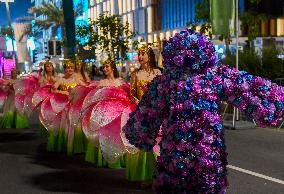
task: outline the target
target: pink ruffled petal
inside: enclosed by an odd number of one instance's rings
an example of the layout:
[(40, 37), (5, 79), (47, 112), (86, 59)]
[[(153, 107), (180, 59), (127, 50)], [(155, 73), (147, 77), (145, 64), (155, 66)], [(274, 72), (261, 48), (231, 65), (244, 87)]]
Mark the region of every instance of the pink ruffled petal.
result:
[(115, 163), (125, 152), (126, 151), (123, 143), (120, 136), (120, 129), (121, 121), (121, 117), (119, 116), (110, 123), (99, 129), (99, 137), (100, 147), (102, 151), (103, 156), (106, 161), (110, 163)]
[(100, 101), (94, 106), (91, 117), (92, 121), (93, 122), (102, 127), (108, 124), (121, 115), (126, 106), (124, 105), (126, 105), (123, 101), (113, 100), (102, 100), (104, 101)]
[(57, 113), (61, 112), (66, 106), (68, 104), (69, 100), (67, 95), (58, 93), (53, 93), (55, 94), (50, 97), (50, 102), (53, 110)]
[(47, 86), (42, 87), (36, 91), (35, 92), (33, 95), (32, 100), (32, 104), (34, 109), (35, 108), (40, 105), (40, 103), (48, 97), (52, 95), (51, 91), (49, 90), (51, 90), (51, 86), (49, 85)]
[(93, 97), (95, 96), (98, 89), (97, 88), (93, 88), (86, 96), (83, 103), (82, 107), (82, 111), (83, 111), (88, 108), (88, 107), (94, 103), (96, 102), (93, 101)]
[(0, 89), (0, 108), (2, 108), (6, 99), (8, 95), (8, 93), (3, 91), (4, 90)]
[(82, 129), (87, 139), (92, 143), (97, 146), (99, 145), (99, 141), (98, 130), (100, 127), (99, 125), (95, 126), (94, 123), (91, 122), (91, 118), (93, 107), (94, 109), (95, 104), (93, 105), (91, 105), (84, 113), (83, 111), (81, 123), (82, 127)]
[(40, 120), (41, 122), (45, 127), (48, 131), (56, 132), (58, 130), (60, 123), (61, 117), (61, 113), (58, 113), (57, 115), (56, 111), (55, 113), (51, 105), (50, 99), (48, 98), (42, 102), (40, 112)]
[(24, 105), (25, 95), (17, 94), (15, 97), (15, 107), (18, 112), (23, 115), (24, 115)]
[(71, 101), (72, 103), (77, 101), (80, 100), (81, 100), (87, 96), (87, 94), (94, 88), (87, 86), (78, 86), (74, 88), (71, 93), (69, 97), (71, 97)]
[(121, 129), (120, 133), (121, 133), (120, 135), (121, 137), (126, 150), (128, 153), (132, 153), (133, 154), (138, 152), (140, 150), (134, 146), (135, 145), (130, 144), (128, 140), (125, 135), (125, 134), (122, 130), (122, 129), (127, 122), (129, 118), (129, 114), (135, 110), (136, 106), (136, 105), (132, 103), (133, 104), (129, 104), (128, 107), (126, 107), (123, 111), (121, 118)]
[(107, 87), (99, 90), (98, 91), (94, 97), (93, 99), (94, 101), (105, 100), (116, 99), (124, 101), (130, 101), (129, 96), (127, 92), (121, 88), (113, 87)]
[(29, 93), (31, 94), (26, 95), (24, 101), (24, 112), (27, 117), (29, 117), (33, 111), (34, 109), (32, 105), (32, 101), (33, 93)]
[(68, 117), (70, 122), (70, 126), (74, 128), (74, 129), (80, 124), (79, 121), (81, 117), (80, 112), (81, 114), (81, 108), (83, 103), (83, 99), (82, 101), (78, 101), (74, 103), (71, 104), (69, 109), (68, 112)]
[(13, 84), (15, 85), (13, 85), (15, 92), (16, 96), (18, 94), (27, 94), (31, 92), (37, 90), (35, 89), (39, 88), (39, 84), (37, 79), (33, 77), (27, 77), (19, 79)]

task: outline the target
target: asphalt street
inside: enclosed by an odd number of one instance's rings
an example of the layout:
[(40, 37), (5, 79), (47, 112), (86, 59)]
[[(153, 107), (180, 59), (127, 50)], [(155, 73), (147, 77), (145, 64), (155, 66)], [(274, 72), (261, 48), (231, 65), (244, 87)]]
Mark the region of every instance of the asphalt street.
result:
[[(64, 154), (59, 154), (47, 153), (45, 150), (45, 139), (39, 137), (37, 130), (34, 126), (32, 129), (20, 130), (10, 129), (0, 130), (0, 194), (25, 194), (68, 193), (118, 194), (150, 194), (153, 192), (149, 189), (142, 189), (138, 183), (131, 183), (125, 180), (124, 175), (124, 169), (101, 169), (93, 167), (92, 164), (84, 162), (83, 156), (79, 155), (69, 157)], [(284, 194), (284, 130), (252, 128), (243, 128), (236, 130), (226, 130), (226, 141), (229, 165), (229, 170), (228, 174), (229, 182), (228, 194)]]

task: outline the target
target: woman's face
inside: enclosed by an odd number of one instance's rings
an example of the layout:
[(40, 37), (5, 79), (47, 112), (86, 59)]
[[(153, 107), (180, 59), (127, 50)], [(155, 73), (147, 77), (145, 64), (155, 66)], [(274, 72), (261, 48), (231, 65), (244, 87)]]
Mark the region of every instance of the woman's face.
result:
[(72, 66), (68, 65), (70, 66), (67, 66), (65, 70), (65, 74), (68, 76), (71, 76), (74, 72), (74, 66), (70, 65)]
[(45, 71), (48, 72), (52, 72), (53, 70), (53, 65), (49, 63), (45, 64)]
[(76, 66), (77, 71), (81, 71), (82, 65), (81, 63), (77, 63)]
[(148, 52), (139, 52), (138, 55), (138, 59), (140, 64), (142, 65), (146, 65), (149, 61), (149, 57), (147, 53)]
[(114, 75), (113, 74), (113, 70), (110, 64), (107, 63), (103, 65), (103, 71), (106, 76)]

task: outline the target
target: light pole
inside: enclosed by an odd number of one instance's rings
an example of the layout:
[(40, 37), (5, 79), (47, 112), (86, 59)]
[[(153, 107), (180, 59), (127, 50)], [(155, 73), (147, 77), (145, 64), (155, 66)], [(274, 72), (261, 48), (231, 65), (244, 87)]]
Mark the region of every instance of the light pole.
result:
[[(6, 6), (6, 9), (8, 21), (8, 25), (10, 28), (11, 29), (12, 29), (11, 22), (10, 11), (9, 7), (9, 3), (13, 3), (15, 1), (13, 0), (0, 0), (0, 2), (5, 2)], [(13, 53), (14, 51), (14, 44), (13, 39), (12, 37), (12, 41)]]
[(11, 20), (10, 13), (9, 4), (10, 2), (14, 2), (14, 0), (0, 0), (1, 2), (5, 2), (6, 6), (6, 9), (8, 21), (9, 26), (11, 27)]

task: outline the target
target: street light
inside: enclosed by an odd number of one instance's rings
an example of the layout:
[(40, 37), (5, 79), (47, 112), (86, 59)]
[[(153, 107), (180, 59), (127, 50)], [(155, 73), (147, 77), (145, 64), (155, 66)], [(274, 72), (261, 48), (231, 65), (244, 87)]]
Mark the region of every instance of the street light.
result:
[(11, 28), (11, 20), (9, 7), (9, 3), (13, 3), (15, 1), (13, 0), (0, 0), (0, 2), (4, 2), (6, 5), (6, 10), (8, 19), (8, 23)]

